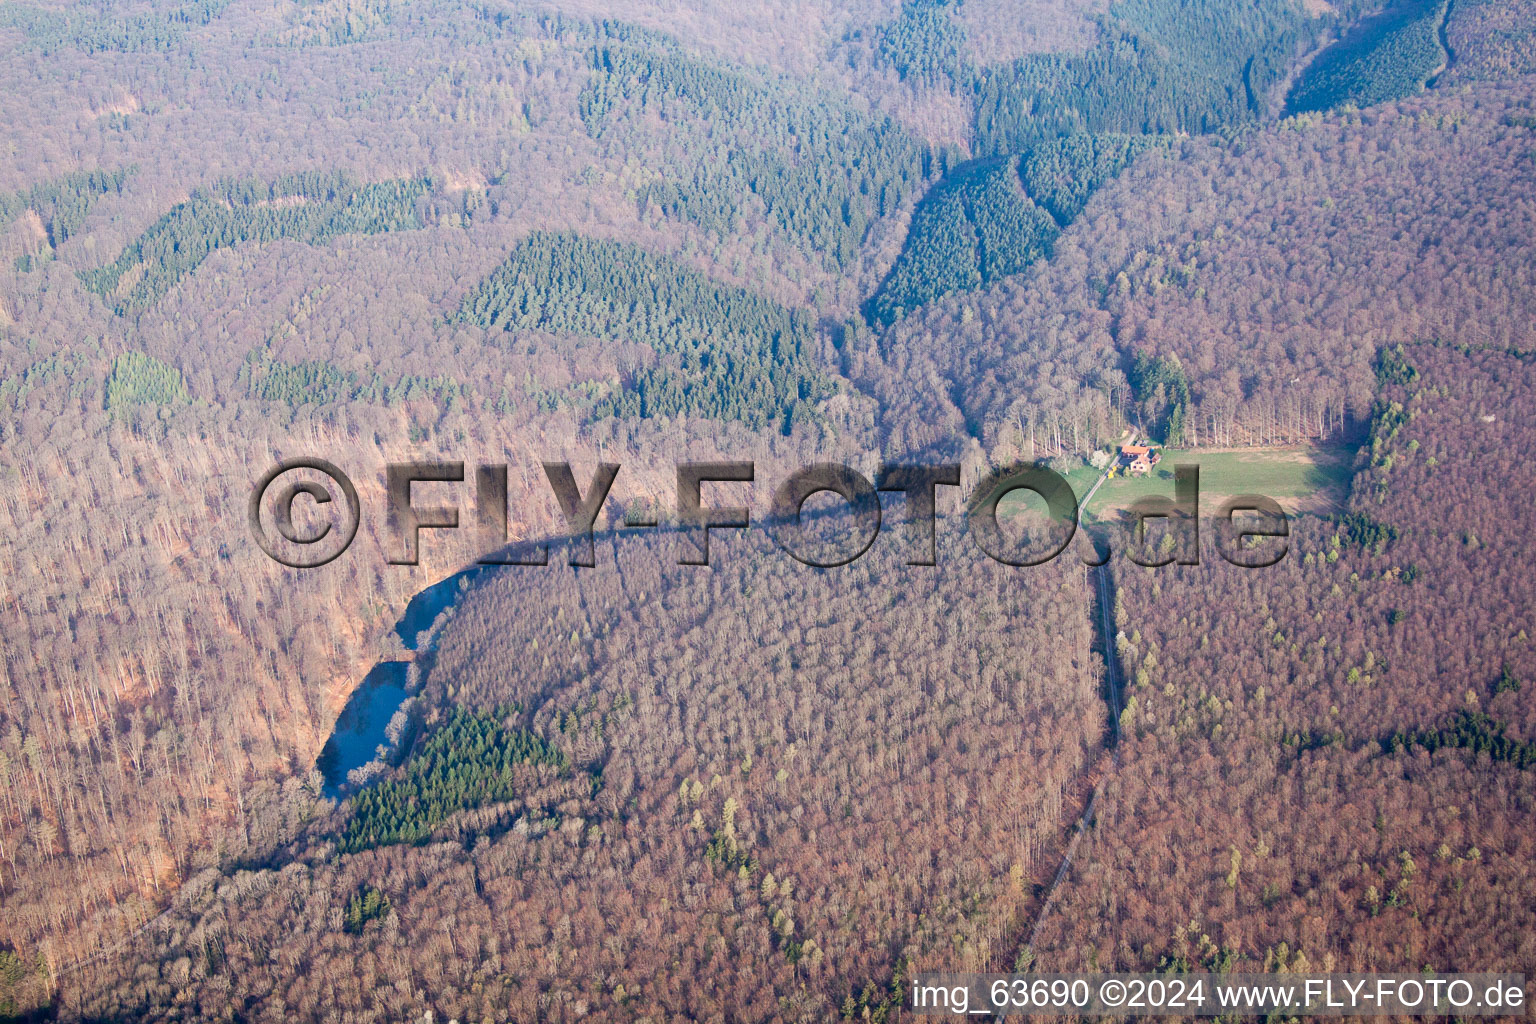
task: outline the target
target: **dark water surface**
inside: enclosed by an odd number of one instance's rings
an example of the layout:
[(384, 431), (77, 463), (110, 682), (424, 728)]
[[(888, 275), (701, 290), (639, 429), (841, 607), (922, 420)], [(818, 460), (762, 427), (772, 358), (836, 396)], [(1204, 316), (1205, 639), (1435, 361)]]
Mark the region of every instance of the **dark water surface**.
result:
[[(385, 730), (392, 717), (409, 694), (406, 689), (409, 662), (385, 661), (374, 666), (351, 696), (317, 760), (317, 767), (323, 775), (325, 795), (339, 797), (349, 772), (375, 759), (379, 745), (387, 745)], [(418, 593), (394, 629), (407, 650), (417, 651), (437, 617), (452, 606), (461, 592), (460, 585), (482, 570), (474, 569), (450, 577)]]

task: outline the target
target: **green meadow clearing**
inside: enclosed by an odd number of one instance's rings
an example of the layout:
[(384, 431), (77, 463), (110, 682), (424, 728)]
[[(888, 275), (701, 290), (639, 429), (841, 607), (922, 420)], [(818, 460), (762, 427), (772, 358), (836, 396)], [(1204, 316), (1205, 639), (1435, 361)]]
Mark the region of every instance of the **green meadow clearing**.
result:
[[(1116, 476), (1103, 483), (1085, 510), (1086, 520), (1104, 520), (1144, 497), (1156, 495), (1174, 496), (1174, 466), (1197, 465), (1200, 471), (1200, 506), (1202, 515), (1214, 515), (1228, 498), (1255, 493), (1275, 499), (1289, 514), (1328, 514), (1342, 510), (1352, 476), (1355, 451), (1354, 447), (1291, 447), (1231, 450), (1165, 450), (1161, 462), (1150, 474), (1139, 477)], [(1086, 464), (1066, 474), (1080, 503), (1101, 474)], [(1027, 492), (1014, 492), (1000, 505), (1001, 512), (1016, 513), (1042, 503)]]
[[(1342, 509), (1352, 475), (1355, 449), (1346, 447), (1301, 447), (1216, 451), (1165, 449), (1162, 461), (1151, 473), (1140, 477), (1116, 476), (1106, 481), (1086, 508), (1087, 515), (1099, 519), (1148, 495), (1174, 495), (1174, 466), (1191, 464), (1199, 468), (1200, 499), (1202, 514), (1213, 514), (1226, 499), (1245, 494), (1260, 494), (1276, 500), (1289, 513), (1329, 513)], [(1098, 473), (1086, 466), (1082, 475), (1077, 470), (1068, 476), (1080, 500), (1091, 487)]]

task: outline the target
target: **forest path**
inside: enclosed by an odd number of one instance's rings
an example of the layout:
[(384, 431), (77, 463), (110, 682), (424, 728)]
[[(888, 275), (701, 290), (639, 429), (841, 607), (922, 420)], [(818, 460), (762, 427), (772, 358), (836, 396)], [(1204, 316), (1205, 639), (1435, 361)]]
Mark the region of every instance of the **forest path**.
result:
[[(1119, 764), (1119, 724), (1123, 687), (1119, 663), (1114, 648), (1113, 604), (1110, 594), (1112, 582), (1106, 565), (1085, 567), (1091, 582), (1104, 650), (1105, 672), (1105, 696), (1110, 724), (1108, 737), (1098, 758), (1078, 779), (1082, 810), (1069, 830), (1057, 869), (1039, 898), (1039, 906), (1021, 949), (1033, 951), (1041, 926), (1051, 910), (1060, 887), (1072, 865), (1080, 841), (1093, 821), (1099, 799), (1105, 784)], [(1094, 486), (1093, 491), (1108, 477), (1106, 473)]]
[(52, 969), (52, 978), (55, 983), (64, 976), (124, 951), (136, 939), (152, 928), (163, 923), (168, 923), (176, 907), (174, 903), (119, 938), (115, 942), (81, 958), (66, 962)]
[(1113, 611), (1109, 593), (1110, 582), (1107, 566), (1100, 565), (1087, 570), (1094, 581), (1095, 598), (1101, 620), (1106, 671), (1105, 682), (1110, 724), (1110, 739), (1103, 756), (1085, 775), (1094, 782), (1084, 810), (1077, 820), (1060, 864), (1043, 898), (1026, 944), (1033, 949), (1040, 928), (1051, 908), (1058, 890), (1071, 866), (1079, 842), (1092, 821), (1103, 786), (1119, 763), (1120, 722), (1122, 686), (1118, 659), (1114, 651)]
[(1109, 471), (1105, 469), (1089, 490), (1078, 503), (1077, 526), (1080, 530), (1082, 526), (1082, 520), (1087, 507), (1096, 493), (1107, 480)]

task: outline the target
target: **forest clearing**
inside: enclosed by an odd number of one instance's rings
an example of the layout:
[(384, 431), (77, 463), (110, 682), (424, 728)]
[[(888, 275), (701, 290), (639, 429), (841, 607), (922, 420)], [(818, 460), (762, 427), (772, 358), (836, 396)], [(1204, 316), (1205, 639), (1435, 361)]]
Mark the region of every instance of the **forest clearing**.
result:
[[(1273, 498), (1290, 514), (1328, 515), (1341, 510), (1348, 493), (1356, 449), (1349, 446), (1287, 446), (1222, 450), (1165, 449), (1159, 466), (1146, 476), (1125, 476), (1118, 472), (1101, 486), (1084, 512), (1089, 521), (1129, 508), (1137, 499), (1157, 495), (1173, 496), (1175, 466), (1196, 464), (1200, 471), (1200, 507), (1204, 515), (1214, 515), (1226, 500), (1244, 494), (1257, 494)], [(1075, 471), (1067, 476), (1081, 499), (1098, 475), (1087, 469), (1082, 475)]]

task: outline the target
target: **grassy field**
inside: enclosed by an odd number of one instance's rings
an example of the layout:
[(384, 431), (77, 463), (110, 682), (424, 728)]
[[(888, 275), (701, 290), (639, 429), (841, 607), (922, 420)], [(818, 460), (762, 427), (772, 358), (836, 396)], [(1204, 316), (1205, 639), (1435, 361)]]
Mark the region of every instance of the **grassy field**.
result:
[[(1218, 450), (1166, 450), (1160, 463), (1148, 476), (1111, 478), (1097, 492), (1085, 510), (1085, 521), (1112, 519), (1143, 497), (1155, 495), (1174, 497), (1174, 466), (1197, 465), (1200, 470), (1200, 515), (1215, 516), (1228, 498), (1256, 494), (1274, 498), (1289, 515), (1334, 513), (1340, 511), (1348, 494), (1355, 452), (1353, 447), (1290, 447), (1278, 448)], [(1044, 501), (1022, 489), (1005, 497), (999, 506), (999, 515), (1006, 519), (1045, 515)], [(1084, 465), (1065, 474), (1080, 503), (1099, 477), (1098, 471)]]
[[(1226, 499), (1243, 494), (1260, 494), (1276, 500), (1289, 514), (1312, 513), (1324, 514), (1338, 511), (1347, 497), (1355, 449), (1340, 447), (1297, 447), (1216, 451), (1167, 449), (1160, 464), (1148, 476), (1127, 478), (1118, 476), (1105, 482), (1086, 510), (1089, 516), (1101, 519), (1148, 495), (1174, 495), (1173, 467), (1183, 464), (1199, 466), (1200, 472), (1200, 502), (1202, 514), (1214, 514)], [(1088, 467), (1068, 475), (1080, 501), (1098, 475)]]

